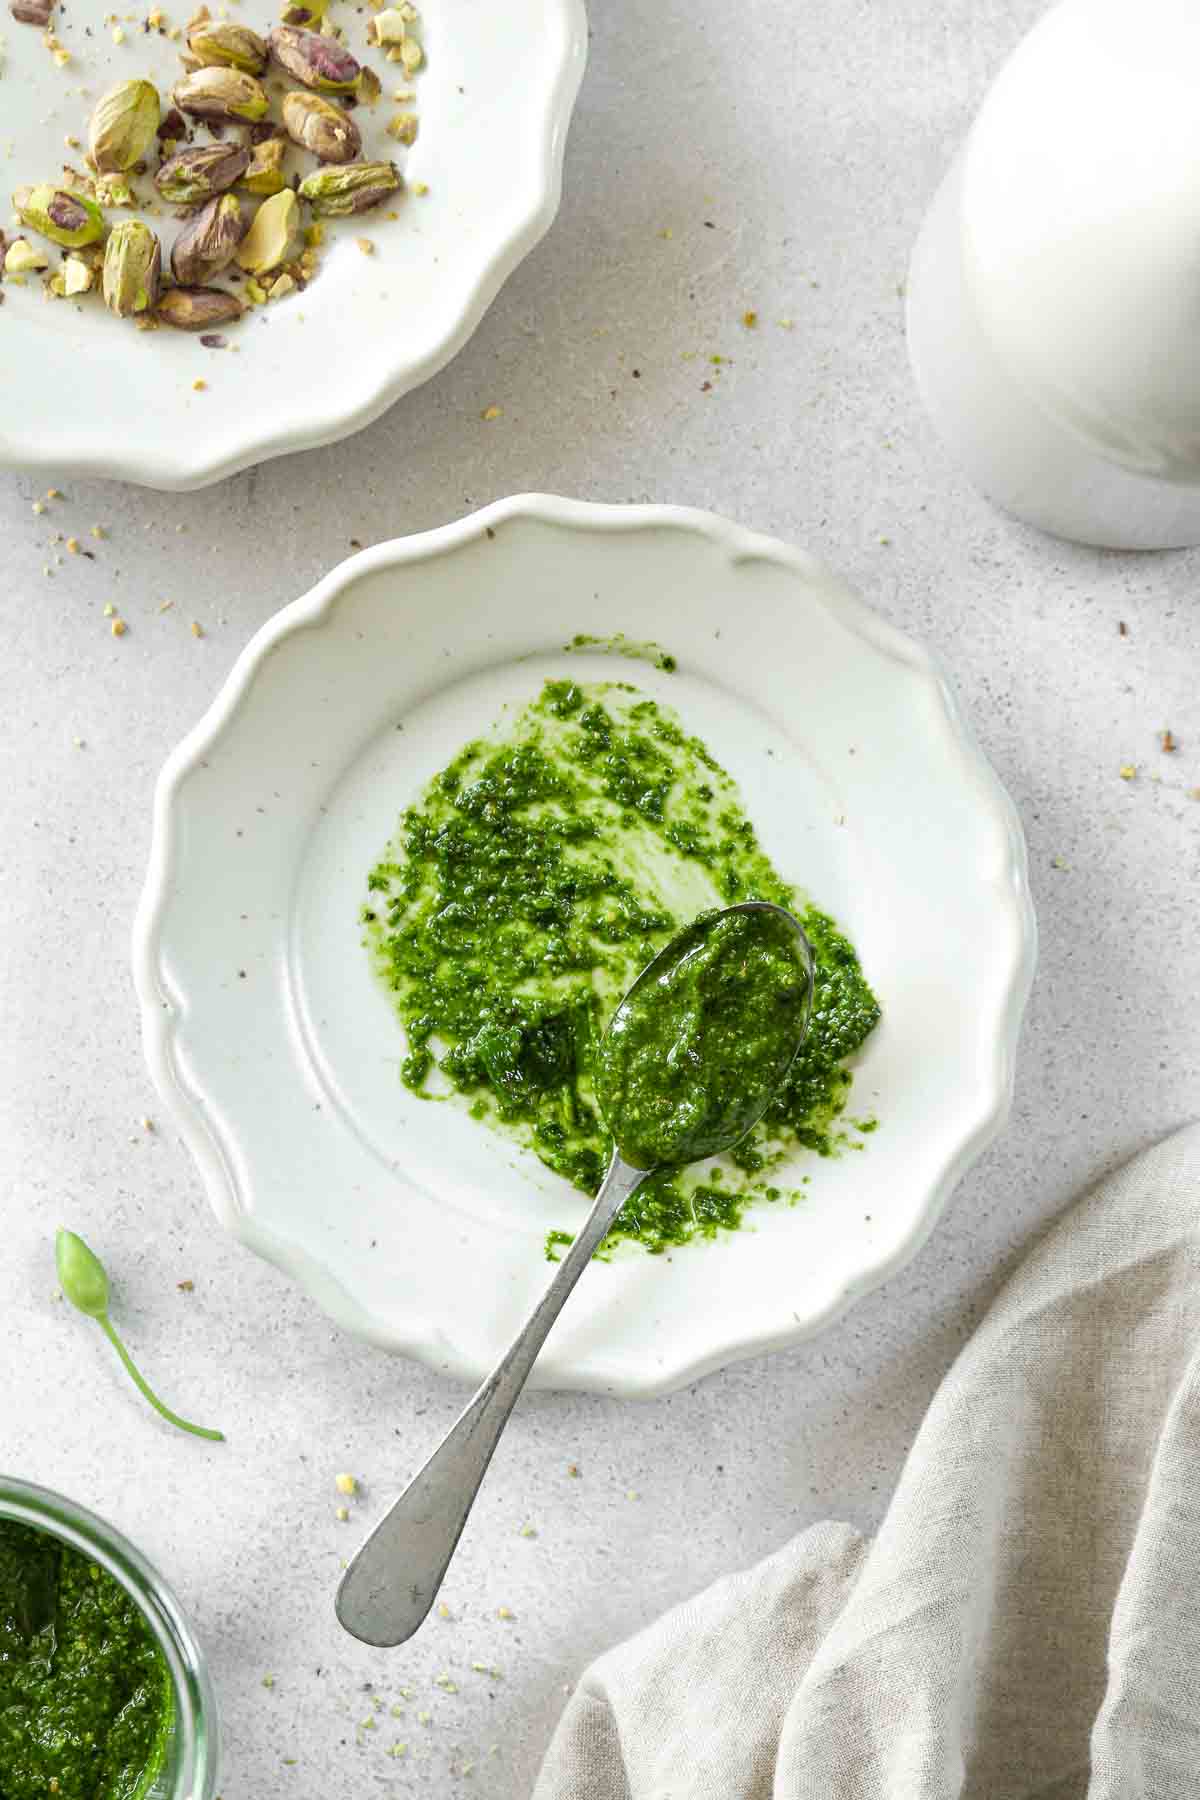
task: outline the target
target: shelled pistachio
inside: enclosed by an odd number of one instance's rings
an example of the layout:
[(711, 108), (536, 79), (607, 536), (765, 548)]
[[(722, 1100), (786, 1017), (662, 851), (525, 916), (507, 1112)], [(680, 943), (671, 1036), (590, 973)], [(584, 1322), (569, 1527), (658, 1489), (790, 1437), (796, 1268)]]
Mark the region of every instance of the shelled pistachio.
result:
[(271, 54), (286, 71), (310, 87), (328, 93), (352, 93), (360, 78), (361, 66), (355, 57), (334, 39), (313, 31), (285, 25), (272, 27), (269, 39)]
[(181, 111), (204, 120), (225, 120), (256, 121), (264, 118), (269, 109), (269, 99), (261, 84), (249, 74), (231, 68), (214, 66), (199, 69), (184, 77), (172, 90), (172, 100)]
[(359, 162), (336, 167), (318, 169), (301, 183), (298, 191), (301, 198), (309, 202), (316, 216), (338, 216), (361, 213), (380, 204), (402, 186), (398, 169), (390, 162)]
[(241, 301), (229, 291), (217, 288), (176, 286), (166, 290), (159, 299), (157, 313), (159, 319), (177, 329), (189, 331), (205, 331), (240, 319), (244, 310)]
[(300, 210), (296, 195), (289, 187), (263, 202), (237, 252), (237, 262), (241, 268), (254, 275), (261, 275), (275, 269), (288, 260), (297, 247), (300, 223)]
[(265, 69), (269, 58), (268, 44), (256, 32), (240, 24), (210, 18), (198, 20), (188, 29), (186, 42), (191, 55), (201, 66), (227, 66), (254, 76), (260, 75)]
[(129, 220), (118, 224), (111, 233), (106, 246), (102, 280), (103, 297), (110, 311), (121, 318), (148, 312), (153, 309), (158, 296), (161, 270), (161, 248), (157, 236), (140, 220)]
[(282, 103), (283, 122), (290, 138), (298, 145), (314, 154), (324, 163), (348, 164), (361, 155), (362, 141), (357, 125), (341, 107), (317, 94), (297, 92), (286, 94)]
[(213, 199), (186, 224), (176, 240), (171, 253), (171, 269), (175, 280), (184, 286), (200, 286), (232, 261), (248, 230), (248, 222), (235, 194), (223, 194)]
[(31, 188), (18, 189), (12, 198), (22, 223), (65, 248), (77, 248), (97, 241), (104, 235), (105, 223), (101, 209), (87, 195), (46, 184)]
[(185, 205), (208, 199), (229, 189), (241, 179), (250, 164), (250, 152), (244, 145), (219, 142), (180, 151), (163, 163), (154, 177), (155, 184), (164, 198), (174, 204)]
[(120, 83), (103, 95), (94, 107), (89, 128), (89, 151), (94, 168), (103, 175), (127, 171), (142, 160), (155, 140), (160, 120), (161, 106), (157, 89), (148, 80), (136, 79)]

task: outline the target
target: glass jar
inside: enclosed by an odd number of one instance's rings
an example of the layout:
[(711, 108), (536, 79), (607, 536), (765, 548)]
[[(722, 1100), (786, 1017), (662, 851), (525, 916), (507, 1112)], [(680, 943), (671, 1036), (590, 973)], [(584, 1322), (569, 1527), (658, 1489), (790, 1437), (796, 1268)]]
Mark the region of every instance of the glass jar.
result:
[(137, 1549), (105, 1521), (67, 1497), (19, 1479), (0, 1475), (0, 1515), (56, 1537), (105, 1569), (126, 1591), (144, 1614), (166, 1662), (172, 1687), (174, 1715), (163, 1765), (143, 1800), (215, 1800), (218, 1773), (219, 1739), (215, 1696), (202, 1653), (174, 1594)]

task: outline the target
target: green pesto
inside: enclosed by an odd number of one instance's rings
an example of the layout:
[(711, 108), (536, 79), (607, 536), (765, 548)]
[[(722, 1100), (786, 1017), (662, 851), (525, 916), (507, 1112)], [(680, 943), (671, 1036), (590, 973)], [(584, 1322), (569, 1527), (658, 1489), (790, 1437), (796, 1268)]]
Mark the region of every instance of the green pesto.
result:
[(793, 929), (778, 914), (759, 912), (703, 916), (668, 947), (620, 1004), (596, 1052), (594, 1079), (597, 1101), (623, 1158), (642, 1170), (686, 1164), (719, 1154), (745, 1137), (779, 1089), (796, 1054), (804, 1023), (808, 982)]
[(43, 1800), (52, 1793), (60, 1800), (142, 1800), (162, 1767), (173, 1710), (168, 1666), (140, 1609), (113, 1577), (57, 1538), (15, 1521), (0, 1519), (0, 1800)]
[(666, 673), (676, 673), (677, 662), (674, 656), (652, 641), (630, 640), (622, 632), (603, 637), (578, 632), (563, 648), (564, 652), (596, 650), (646, 662)]
[(796, 911), (815, 951), (815, 985), (810, 1026), (799, 1054), (760, 1124), (733, 1151), (688, 1173), (661, 1170), (648, 1180), (614, 1225), (609, 1240), (636, 1239), (652, 1252), (737, 1227), (750, 1200), (767, 1197), (765, 1176), (799, 1147), (830, 1156), (846, 1138), (837, 1126), (853, 1081), (847, 1062), (873, 1029), (880, 1011), (850, 943), (826, 914), (799, 901), (760, 847), (734, 782), (669, 708), (624, 684), (553, 681), (515, 717), (463, 749), (402, 816), (395, 843), (369, 876), (363, 919), (370, 951), (391, 993), (408, 1042), (401, 1078), (417, 1095), (460, 1095), (474, 1118), (513, 1137), (586, 1194), (597, 1191), (613, 1148), (595, 1094), (596, 1053), (608, 1022), (637, 975), (681, 926), (706, 911), (756, 897)]

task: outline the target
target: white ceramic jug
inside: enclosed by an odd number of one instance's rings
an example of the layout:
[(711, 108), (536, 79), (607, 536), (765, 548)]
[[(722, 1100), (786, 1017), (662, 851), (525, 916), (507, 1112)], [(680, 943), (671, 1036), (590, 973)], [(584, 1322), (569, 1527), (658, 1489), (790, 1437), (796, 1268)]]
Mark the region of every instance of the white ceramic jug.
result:
[(1010, 513), (1051, 533), (1099, 546), (1148, 549), (1200, 544), (1200, 0), (1059, 0), (1003, 68), (927, 215), (913, 255), (908, 288), (908, 346), (918, 389), (936, 425), (981, 490)]

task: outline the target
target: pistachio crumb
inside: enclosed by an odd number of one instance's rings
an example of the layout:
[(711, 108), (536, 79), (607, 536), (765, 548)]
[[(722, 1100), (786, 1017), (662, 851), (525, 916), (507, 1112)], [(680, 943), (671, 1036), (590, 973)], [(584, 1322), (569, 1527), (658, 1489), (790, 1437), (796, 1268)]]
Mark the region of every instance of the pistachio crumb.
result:
[(637, 1501), (641, 1498), (639, 1491), (634, 1489), (630, 1489), (626, 1491), (625, 1497), (627, 1501)]
[(74, 555), (78, 555), (81, 549), (78, 538), (70, 537), (66, 541), (66, 548), (68, 552)]
[(160, 614), (164, 613), (174, 607), (175, 603), (172, 599), (165, 599), (159, 605), (157, 609)]
[(46, 506), (45, 502), (41, 500), (33, 501), (32, 510), (37, 515), (45, 514)]
[(109, 602), (104, 605), (103, 612), (104, 616), (110, 618), (116, 615), (116, 608), (113, 603)]
[(407, 1753), (408, 1749), (408, 1745), (406, 1741), (395, 1741), (390, 1747), (387, 1753), (390, 1757), (397, 1759), (403, 1758)]
[(64, 498), (62, 491), (52, 487), (47, 490), (45, 498), (49, 501), (60, 500)]
[(520, 1535), (525, 1538), (536, 1538), (538, 1534), (536, 1529), (531, 1523), (524, 1523), (520, 1529)]
[(453, 1616), (448, 1606), (443, 1602), (439, 1602), (436, 1609), (438, 1616), (444, 1620), (450, 1620)]
[(375, 250), (374, 242), (370, 239), (365, 237), (360, 237), (355, 240), (357, 247), (363, 255), (370, 256), (374, 254)]
[(457, 1693), (460, 1689), (447, 1672), (443, 1671), (434, 1678), (434, 1685), (449, 1693)]
[(202, 392), (206, 390), (208, 385), (206, 381), (202, 378), (198, 378), (192, 382), (193, 391)]
[(336, 1475), (335, 1484), (337, 1491), (345, 1495), (354, 1495), (357, 1491), (358, 1484), (355, 1476), (349, 1473), (343, 1472)]
[(275, 1684), (275, 1676), (270, 1673), (262, 1675), (261, 1684), (264, 1688), (269, 1690), (274, 1688)]
[(422, 181), (418, 181), (412, 185), (412, 192), (419, 197), (424, 197), (428, 195), (430, 190), (428, 184)]
[(377, 1722), (375, 1717), (372, 1713), (359, 1721), (359, 1728), (363, 1730), (373, 1730), (377, 1728)]
[(493, 404), (485, 408), (481, 413), (481, 419), (485, 422), (492, 422), (502, 416), (502, 408)]
[(125, 41), (125, 33), (122, 27), (118, 24), (113, 27), (111, 35), (113, 43), (118, 46), (122, 45)]
[(510, 1621), (514, 1619), (515, 1615), (509, 1607), (502, 1605), (497, 1610), (497, 1618), (502, 1621)]
[(1136, 764), (1128, 763), (1121, 765), (1119, 773), (1122, 780), (1129, 781), (1133, 781), (1136, 777), (1138, 772)]
[(742, 323), (745, 328), (750, 329), (757, 328), (759, 315), (756, 310), (751, 309), (744, 312), (742, 316)]
[(114, 637), (120, 637), (126, 634), (127, 630), (127, 626), (124, 620), (119, 617), (114, 617), (111, 622), (111, 632)]
[(99, 525), (93, 525), (90, 529), (90, 534), (94, 539), (103, 540), (106, 536), (106, 532), (105, 528)]
[(417, 1712), (417, 1719), (420, 1724), (428, 1726), (432, 1721), (432, 1714), (428, 1711), (423, 1710)]
[(577, 1464), (573, 1463), (569, 1463), (566, 1468), (566, 1473), (569, 1478), (580, 1478), (580, 1471)]
[[(190, 1278), (186, 1278), (176, 1283), (178, 1291), (186, 1293), (190, 1293), (194, 1291), (195, 1285), (194, 1281)], [(273, 1682), (273, 1677), (269, 1680), (264, 1677), (264, 1685), (271, 1685)]]
[(336, 1508), (335, 1515), (336, 1519), (340, 1522), (346, 1522), (349, 1518), (349, 1509), (343, 1505)]

